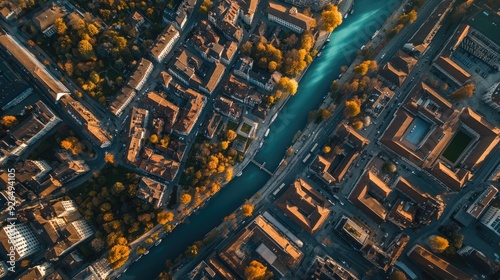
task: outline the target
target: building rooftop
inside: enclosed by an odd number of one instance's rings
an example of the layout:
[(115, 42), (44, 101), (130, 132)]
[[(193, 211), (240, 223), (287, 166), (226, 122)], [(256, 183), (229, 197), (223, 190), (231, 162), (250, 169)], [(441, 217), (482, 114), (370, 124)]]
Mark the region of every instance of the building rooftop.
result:
[(326, 220), (331, 211), (327, 208), (331, 205), (324, 196), (323, 196), (302, 179), (299, 179), (294, 182), (276, 202), (277, 206), (286, 213), (298, 224), (304, 229), (310, 233), (314, 232), (321, 227)]
[(146, 177), (142, 177), (140, 181), (138, 190), (136, 195), (143, 200), (151, 204), (156, 208), (160, 208), (162, 206), (164, 193), (166, 190), (166, 186), (157, 181)]
[(158, 94), (154, 92), (148, 92), (145, 102), (151, 105), (153, 114), (156, 116), (159, 116), (165, 118), (167, 124), (166, 131), (170, 131), (177, 119), (179, 112), (179, 107), (162, 97)]
[(471, 75), (464, 69), (449, 58), (447, 57), (439, 56), (434, 62), (434, 66), (446, 75), (448, 76), (459, 85), (462, 85), (466, 83), (471, 77)]
[(472, 280), (473, 278), (469, 275), (458, 269), (450, 264), (444, 260), (435, 255), (419, 245), (415, 245), (408, 253), (408, 257), (423, 270), (430, 275), (436, 279), (464, 280)]
[(363, 148), (371, 142), (368, 139), (363, 136), (353, 128), (345, 123), (343, 123), (338, 126), (336, 133), (339, 137), (347, 139), (348, 141), (354, 148), (361, 149)]
[(278, 229), (284, 227), (281, 225), (276, 225), (267, 220), (263, 216), (259, 215), (246, 227), (238, 233), (231, 243), (221, 250), (219, 255), (224, 262), (243, 277), (245, 266), (253, 259), (261, 259), (276, 271), (283, 276), (289, 271), (294, 269), (300, 262), (304, 256), (302, 252)]
[(316, 256), (313, 263), (309, 269), (306, 274), (308, 275), (307, 279), (316, 280), (358, 280), (359, 278), (353, 273), (344, 267), (329, 256), (322, 257)]
[(129, 81), (128, 81), (127, 85), (134, 89), (139, 90), (140, 90), (141, 84), (141, 83), (146, 76), (149, 72), (149, 69), (153, 66), (152, 62), (144, 58), (141, 58), (136, 69), (130, 77)]
[(25, 80), (21, 78), (19, 73), (12, 68), (5, 60), (0, 63), (0, 108), (4, 108), (12, 101), (22, 94), (27, 91), (32, 91), (32, 90)]
[(65, 7), (60, 6), (56, 2), (52, 2), (52, 3), (44, 6), (41, 11), (34, 15), (33, 21), (36, 27), (43, 31), (50, 27), (54, 24), (55, 20), (59, 18), (64, 18), (68, 13)]
[(0, 43), (5, 50), (15, 58), (38, 82), (42, 84), (51, 95), (54, 101), (58, 100), (63, 94), (70, 94), (70, 91), (57, 79), (49, 72), (45, 65), (38, 61), (34, 55), (14, 38), (8, 34), (4, 33), (0, 31)]
[(338, 222), (334, 228), (340, 233), (340, 235), (344, 238), (353, 246), (358, 250), (362, 248), (368, 240), (369, 236), (366, 230), (355, 222), (346, 216), (342, 216), (342, 217)]
[(382, 203), (392, 191), (389, 186), (371, 171), (369, 171), (364, 173), (364, 174), (354, 187), (349, 196), (349, 200), (368, 216), (376, 222), (381, 223), (385, 221), (388, 211)]
[(178, 133), (186, 135), (190, 133), (198, 119), (206, 103), (206, 98), (198, 92), (189, 88), (187, 89), (178, 86), (178, 92), (181, 97), (187, 102), (182, 108), (175, 124), (174, 125), (173, 129)]
[(232, 100), (224, 97), (222, 96), (218, 96), (216, 100), (214, 102), (214, 109), (220, 113), (224, 115), (229, 117), (234, 120), (238, 120), (240, 117), (242, 113), (242, 108)]
[(443, 19), (449, 10), (449, 7), (453, 0), (445, 0), (438, 4), (433, 12), (426, 20), (412, 37), (409, 41), (418, 52), (423, 53), (427, 48), (430, 43), (433, 39), (437, 31), (441, 27), (441, 23)]
[(108, 132), (101, 125), (101, 121), (90, 111), (80, 102), (75, 100), (69, 95), (64, 95), (60, 100), (62, 107), (66, 109), (71, 116), (83, 129), (94, 143), (96, 143), (98, 146), (105, 147), (110, 145), (111, 137)]
[(475, 201), (471, 204), (467, 210), (468, 213), (476, 219), (478, 219), (487, 207), (489, 204), (495, 197), (498, 192), (498, 189), (491, 185), (490, 185), (483, 191)]
[(301, 28), (304, 30), (309, 30), (315, 19), (308, 16), (297, 11), (297, 8), (294, 7), (288, 8), (286, 6), (279, 4), (275, 2), (269, 2), (269, 5), (267, 9), (268, 14), (272, 15), (292, 24)]
[(484, 10), (479, 12), (469, 20), (469, 25), (480, 32), (491, 40), (500, 47), (500, 37), (497, 35), (500, 34), (500, 16), (493, 11), (489, 10)]
[(140, 168), (151, 174), (162, 178), (170, 182), (174, 180), (179, 170), (179, 162), (174, 161), (169, 159), (166, 159), (163, 155), (154, 153), (150, 148), (145, 148), (142, 155), (142, 160), (140, 163), (139, 168)]
[(189, 85), (196, 89), (202, 88), (206, 89), (210, 93), (212, 93), (219, 82), (225, 70), (225, 66), (218, 62), (213, 62), (205, 61), (200, 57), (183, 48), (176, 54), (176, 58), (172, 59), (168, 67), (170, 72), (171, 71), (175, 73), (185, 82), (189, 83)]
[(151, 54), (156, 60), (161, 61), (160, 57), (162, 53), (172, 41), (179, 37), (179, 32), (173, 25), (169, 25), (158, 37), (150, 52), (151, 52)]
[(384, 65), (379, 74), (385, 79), (399, 86), (403, 83), (407, 76), (411, 71), (418, 61), (404, 52), (399, 50), (391, 59), (386, 65)]

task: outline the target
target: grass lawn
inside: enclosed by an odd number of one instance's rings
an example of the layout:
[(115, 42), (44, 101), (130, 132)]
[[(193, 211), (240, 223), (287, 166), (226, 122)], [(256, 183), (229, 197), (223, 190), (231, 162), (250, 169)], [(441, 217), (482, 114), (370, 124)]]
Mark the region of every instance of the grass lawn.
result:
[(455, 163), (462, 153), (472, 140), (472, 137), (471, 137), (462, 131), (460, 131), (452, 138), (451, 142), (443, 153), (443, 157), (450, 161), (450, 162)]
[(244, 123), (241, 128), (241, 131), (244, 133), (248, 134), (250, 131), (252, 127), (246, 123)]

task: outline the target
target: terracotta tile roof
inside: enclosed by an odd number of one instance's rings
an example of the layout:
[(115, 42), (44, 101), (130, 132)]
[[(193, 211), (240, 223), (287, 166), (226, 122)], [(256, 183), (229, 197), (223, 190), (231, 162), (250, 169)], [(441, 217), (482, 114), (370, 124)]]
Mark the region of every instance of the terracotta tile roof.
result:
[(461, 86), (470, 80), (471, 76), (468, 72), (457, 64), (447, 57), (439, 56), (434, 62), (433, 66), (447, 76), (456, 83)]
[(439, 160), (438, 163), (433, 167), (431, 172), (433, 176), (434, 176), (444, 183), (448, 187), (454, 191), (459, 191), (471, 177), (470, 171), (463, 169), (459, 170), (464, 170), (459, 173), (455, 172), (449, 168), (443, 163)]
[(304, 30), (310, 30), (311, 26), (314, 21), (314, 19), (301, 13), (299, 13), (295, 7), (289, 8), (277, 3), (273, 2), (269, 2), (269, 5), (267, 9), (267, 13), (279, 18), (294, 25), (299, 27)]
[(328, 208), (329, 204), (325, 198), (302, 179), (296, 180), (276, 202), (277, 206), (284, 211), (297, 223), (303, 228), (310, 233), (312, 233), (318, 229), (326, 220), (330, 212)]
[(354, 187), (348, 199), (362, 211), (376, 222), (381, 223), (385, 221), (388, 211), (382, 203), (381, 203), (392, 191), (380, 178), (370, 171), (364, 173), (362, 177)]

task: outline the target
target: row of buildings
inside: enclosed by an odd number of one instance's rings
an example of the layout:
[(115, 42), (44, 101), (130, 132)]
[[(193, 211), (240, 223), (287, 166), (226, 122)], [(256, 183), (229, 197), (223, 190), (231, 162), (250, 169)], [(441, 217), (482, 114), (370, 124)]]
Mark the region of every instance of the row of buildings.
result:
[[(70, 277), (74, 272), (71, 266), (64, 260), (74, 258), (74, 254), (79, 255), (74, 250), (77, 245), (93, 236), (94, 232), (88, 223), (83, 219), (76, 207), (76, 202), (69, 200), (60, 200), (41, 209), (37, 209), (31, 212), (25, 221), (19, 221), (16, 224), (4, 226), (0, 231), (0, 239), (1, 249), (5, 254), (10, 253), (11, 246), (14, 246), (15, 258), (17, 262), (28, 257), (34, 258), (43, 257), (47, 260), (52, 261), (56, 261), (61, 260), (61, 266), (57, 269), (51, 268), (49, 273), (50, 264), (46, 263), (31, 268), (19, 276), (19, 279), (41, 279), (45, 276), (50, 274), (55, 275), (65, 275), (66, 278)], [(35, 274), (38, 277), (32, 278)], [(80, 265), (82, 260), (80, 255)]]

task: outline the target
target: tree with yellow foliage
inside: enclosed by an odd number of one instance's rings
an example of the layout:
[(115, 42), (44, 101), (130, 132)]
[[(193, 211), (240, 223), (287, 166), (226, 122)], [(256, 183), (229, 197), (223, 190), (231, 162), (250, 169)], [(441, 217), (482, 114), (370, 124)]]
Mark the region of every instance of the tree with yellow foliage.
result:
[(232, 179), (233, 175), (233, 168), (231, 167), (227, 167), (229, 168), (226, 168), (225, 179), (226, 184), (228, 182)]
[(291, 79), (287, 77), (283, 77), (279, 80), (278, 84), (281, 89), (292, 95), (294, 95), (297, 91), (298, 87), (298, 83), (295, 79)]
[(115, 163), (115, 159), (113, 154), (109, 153), (106, 153), (104, 159), (105, 162), (108, 163), (113, 164)]
[(163, 224), (163, 225), (169, 222), (173, 221), (174, 217), (174, 214), (170, 211), (163, 211), (159, 213), (158, 213), (157, 217), (157, 221), (159, 224)]
[(59, 35), (62, 35), (66, 33), (67, 29), (67, 27), (62, 18), (58, 18), (54, 21), (54, 25), (56, 29), (56, 33)]
[(347, 102), (346, 100), (344, 114), (347, 117), (353, 117), (358, 115), (359, 113), (360, 115), (361, 110), (360, 106), (361, 106), (360, 102), (357, 100), (348, 100)]
[(182, 194), (180, 198), (180, 202), (185, 205), (189, 204), (191, 202), (192, 198), (193, 197), (189, 194), (186, 193)]
[(366, 60), (356, 66), (355, 67), (353, 71), (357, 74), (361, 76), (363, 76), (367, 74), (369, 72), (373, 72), (377, 70), (378, 68), (377, 62), (373, 60)]
[[(270, 274), (268, 273), (267, 272), (267, 267), (265, 266), (261, 263), (256, 260), (254, 260), (250, 262), (250, 263), (245, 269), (244, 275), (245, 275), (246, 280), (260, 280), (266, 278), (266, 276)], [(270, 277), (272, 277), (271, 274)]]
[(122, 245), (115, 245), (109, 250), (108, 255), (108, 260), (114, 270), (124, 265), (126, 261), (127, 261), (130, 254), (130, 250), (128, 246)]
[(342, 14), (338, 11), (338, 7), (332, 4), (328, 4), (322, 12), (321, 16), (322, 26), (322, 30), (329, 32), (331, 32), (342, 23)]
[(429, 245), (432, 251), (436, 253), (440, 253), (447, 249), (449, 245), (449, 241), (445, 238), (438, 235), (432, 235), (434, 236), (430, 236), (428, 240), (429, 241)]
[(230, 129), (226, 132), (226, 137), (228, 141), (233, 141), (237, 136), (236, 132)]
[(222, 150), (226, 150), (229, 146), (229, 141), (223, 141), (220, 143), (220, 147)]
[(331, 152), (331, 147), (329, 146), (324, 146), (322, 151), (324, 152), (322, 153), (329, 154), (327, 153)]
[(199, 9), (199, 12), (203, 14), (207, 14), (211, 9), (212, 11), (213, 6), (213, 2), (209, 0), (203, 0), (203, 1)]
[(352, 127), (357, 130), (359, 130), (363, 128), (363, 126), (364, 126), (362, 121), (356, 121), (352, 123)]
[(253, 214), (254, 206), (255, 205), (251, 204), (248, 203), (243, 205), (241, 211), (242, 209), (242, 213), (244, 217), (251, 217)]
[(62, 148), (67, 150), (71, 152), (73, 155), (77, 155), (81, 153), (83, 149), (83, 144), (81, 144), (77, 138), (73, 136), (69, 136), (64, 140), (62, 140), (60, 144)]
[(17, 124), (18, 122), (17, 118), (14, 116), (9, 115), (5, 115), (4, 117), (3, 115), (1, 122), (5, 127), (10, 128)]
[(159, 140), (157, 135), (156, 134), (152, 134), (149, 138), (149, 140), (152, 144), (156, 144), (158, 141)]

